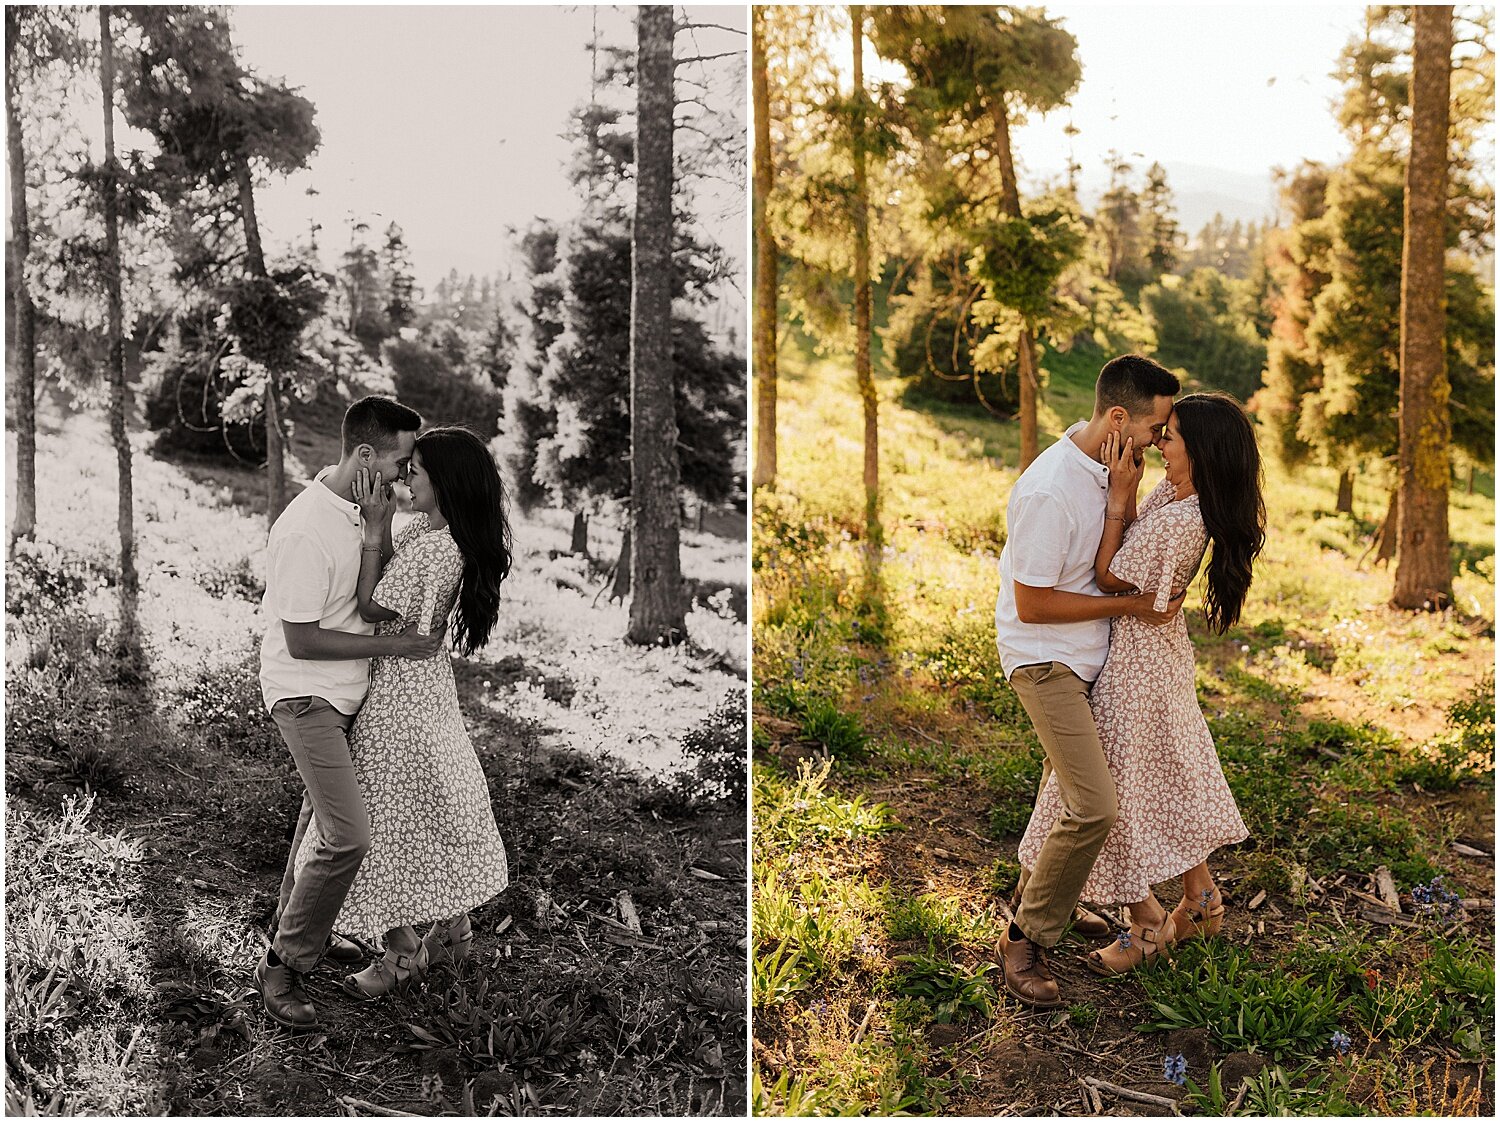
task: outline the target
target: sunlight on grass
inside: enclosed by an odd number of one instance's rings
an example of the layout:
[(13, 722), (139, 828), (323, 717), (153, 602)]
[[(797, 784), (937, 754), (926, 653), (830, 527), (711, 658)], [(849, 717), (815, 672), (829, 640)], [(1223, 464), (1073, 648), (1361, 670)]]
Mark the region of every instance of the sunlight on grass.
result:
[[(938, 1063), (929, 1033), (935, 1023), (992, 1016), (998, 1032), (1014, 1025), (1005, 998), (990, 1011), (985, 971), (1002, 918), (996, 905), (1015, 885), (1014, 845), (1030, 814), (1042, 757), (1031, 725), (1001, 673), (992, 625), (1006, 502), (1016, 478), (1016, 425), (970, 410), (912, 400), (893, 377), (879, 376), (883, 548), (864, 548), (860, 407), (847, 361), (810, 354), (793, 331), (780, 350), (778, 481), (755, 496), (753, 631), (757, 711), (755, 878), (756, 1108), (759, 1113), (874, 1112), (894, 1097), (915, 1113), (939, 1112), (963, 1088), (961, 1063)], [(1482, 795), (1493, 774), (1494, 503), (1484, 492), (1451, 496), (1456, 607), (1429, 615), (1389, 609), (1393, 573), (1364, 557), (1388, 500), (1379, 473), (1356, 476), (1354, 514), (1334, 514), (1335, 473), (1312, 467), (1291, 474), (1267, 461), (1268, 538), (1241, 621), (1224, 636), (1208, 636), (1201, 617), (1201, 573), (1185, 608), (1198, 653), (1197, 692), (1252, 838), (1228, 855), (1238, 899), (1264, 889), (1302, 907), (1342, 875), (1353, 885), (1384, 865), (1408, 896), (1440, 875), (1469, 875), (1449, 847), (1461, 826), (1425, 805), (1434, 790)], [(1161, 1026), (1207, 1028), (1221, 1047), (1283, 1057), (1247, 1088), (1242, 1106), (1305, 1111), (1315, 1103), (1371, 1104), (1377, 1077), (1394, 1090), (1402, 1069), (1383, 1059), (1331, 1066), (1327, 1041), (1335, 1029), (1388, 1048), (1491, 1047), (1483, 999), (1494, 991), (1458, 943), (1453, 964), (1396, 972), (1375, 1005), (1361, 987), (1382, 953), (1440, 961), (1422, 929), (1377, 945), (1319, 929), (1307, 939), (1345, 938), (1341, 961), (1294, 958), (1300, 943), (1224, 948), (1153, 986)], [(985, 892), (897, 888), (877, 838), (829, 826), (871, 786), (963, 789), (970, 833), (1004, 846), (981, 877)], [(1090, 409), (1099, 354), (1046, 355), (1051, 382), (1041, 414), (1044, 446)], [(791, 796), (793, 762), (811, 749), (826, 758), (816, 795)], [(1068, 1022), (1092, 1027), (1101, 1015), (1082, 1002)], [(1196, 1091), (1210, 1106), (1209, 1071), (1194, 1071)], [(1152, 454), (1143, 487), (1162, 478)]]

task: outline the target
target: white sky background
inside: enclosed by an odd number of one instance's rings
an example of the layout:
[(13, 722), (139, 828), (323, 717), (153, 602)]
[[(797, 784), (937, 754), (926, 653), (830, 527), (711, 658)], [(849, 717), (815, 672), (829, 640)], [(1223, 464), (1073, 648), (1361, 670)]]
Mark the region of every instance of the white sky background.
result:
[[(234, 37), (245, 63), (263, 76), (282, 78), (313, 102), (323, 142), (307, 171), (275, 179), (256, 194), (267, 251), (305, 238), (314, 220), (326, 266), (347, 246), (350, 213), (369, 222), (372, 244), (392, 219), (402, 226), (420, 286), (429, 289), (452, 268), (481, 277), (505, 269), (509, 227), (523, 228), (538, 215), (562, 221), (577, 212), (577, 196), (564, 171), (575, 153), (565, 135), (572, 110), (589, 99), (591, 62), (587, 48), (595, 22), (605, 45), (634, 46), (633, 9), (583, 6), (390, 6), (368, 7), (240, 6), (232, 10)], [(740, 185), (697, 181), (694, 214), (744, 271), (746, 206)], [(746, 123), (743, 61), (724, 59), (683, 68), (678, 76), (710, 80), (709, 105)], [(748, 36), (707, 29), (678, 35), (678, 55), (748, 51)], [(692, 21), (747, 29), (745, 8), (695, 6), (684, 9)], [(712, 324), (741, 326), (745, 315), (742, 291), (721, 284), (721, 306), (708, 312)], [(679, 86), (679, 96), (698, 91)]]
[[(1107, 179), (1106, 156), (1114, 148), (1133, 163), (1138, 180), (1153, 159), (1167, 165), (1174, 190), (1253, 196), (1270, 208), (1272, 167), (1294, 168), (1304, 157), (1334, 164), (1348, 154), (1331, 109), (1340, 87), (1331, 75), (1344, 43), (1363, 28), (1364, 8), (1358, 5), (1258, 4), (1149, 5), (1124, 3), (1092, 4), (1073, 2), (1044, 6), (1076, 39), (1084, 78), (1067, 107), (1030, 119), (1012, 135), (1023, 188), (1064, 180), (1071, 148), (1063, 130), (1070, 122), (1081, 132), (1070, 141), (1085, 194), (1101, 189)], [(870, 77), (901, 81), (904, 72), (897, 64), (876, 59), (867, 44), (866, 71)]]

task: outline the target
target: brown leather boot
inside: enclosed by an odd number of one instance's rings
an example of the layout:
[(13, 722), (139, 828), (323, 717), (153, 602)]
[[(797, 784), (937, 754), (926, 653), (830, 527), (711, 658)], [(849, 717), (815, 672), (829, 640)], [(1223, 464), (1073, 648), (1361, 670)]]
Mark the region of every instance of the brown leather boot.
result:
[(1030, 940), (1011, 941), (1008, 930), (1001, 935), (998, 947), (1006, 988), (1017, 1000), (1035, 1008), (1052, 1008), (1061, 1004), (1058, 986), (1047, 964), (1044, 949)]
[(268, 1017), (289, 1029), (300, 1030), (315, 1028), (318, 1024), (317, 1014), (302, 987), (301, 974), (284, 964), (272, 966), (264, 955), (254, 969), (254, 985), (262, 997)]

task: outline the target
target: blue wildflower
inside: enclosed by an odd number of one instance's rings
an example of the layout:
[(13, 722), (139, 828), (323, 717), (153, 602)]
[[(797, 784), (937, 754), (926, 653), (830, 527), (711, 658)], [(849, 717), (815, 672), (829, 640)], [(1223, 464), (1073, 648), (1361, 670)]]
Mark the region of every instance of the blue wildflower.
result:
[(1348, 1035), (1341, 1031), (1336, 1031), (1331, 1035), (1330, 1043), (1335, 1052), (1340, 1056), (1346, 1055), (1349, 1051), (1352, 1043), (1351, 1039)]
[(1123, 949), (1130, 949), (1132, 942), (1132, 938), (1130, 930), (1126, 929), (1119, 932), (1117, 939)]
[(1186, 1063), (1185, 1056), (1181, 1053), (1174, 1055), (1168, 1055), (1164, 1057), (1164, 1075), (1165, 1079), (1180, 1086), (1186, 1083)]

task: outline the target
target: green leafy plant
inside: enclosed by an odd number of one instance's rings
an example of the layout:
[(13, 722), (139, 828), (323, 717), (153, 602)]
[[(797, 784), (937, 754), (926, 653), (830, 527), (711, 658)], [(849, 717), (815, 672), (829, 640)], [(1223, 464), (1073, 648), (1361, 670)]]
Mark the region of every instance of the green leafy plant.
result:
[(1181, 948), (1173, 970), (1147, 972), (1141, 978), (1158, 1018), (1141, 1027), (1148, 1031), (1205, 1026), (1223, 1046), (1237, 1050), (1264, 1051), (1277, 1058), (1318, 1053), (1336, 1027), (1349, 999), (1341, 996), (1335, 982), (1292, 975), (1254, 960), (1247, 949), (1217, 942), (1213, 947), (1191, 946)]
[(972, 1016), (989, 1016), (997, 997), (995, 985), (986, 976), (995, 969), (994, 964), (984, 963), (972, 968), (926, 955), (901, 955), (895, 960), (906, 967), (892, 984), (898, 993), (924, 1001), (932, 1011), (932, 1018), (936, 1023), (945, 1024), (965, 1020)]

